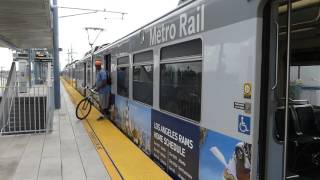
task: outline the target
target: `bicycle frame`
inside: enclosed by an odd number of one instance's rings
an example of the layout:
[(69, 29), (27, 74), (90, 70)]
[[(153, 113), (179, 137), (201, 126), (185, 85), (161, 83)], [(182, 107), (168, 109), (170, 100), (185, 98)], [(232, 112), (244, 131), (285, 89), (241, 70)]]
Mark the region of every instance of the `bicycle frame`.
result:
[(94, 95), (97, 95), (98, 93), (92, 89), (88, 87), (85, 87), (85, 90), (88, 90), (89, 92), (87, 96), (85, 97), (91, 104), (92, 105), (97, 105), (99, 109), (101, 109), (99, 101), (95, 98), (94, 99)]

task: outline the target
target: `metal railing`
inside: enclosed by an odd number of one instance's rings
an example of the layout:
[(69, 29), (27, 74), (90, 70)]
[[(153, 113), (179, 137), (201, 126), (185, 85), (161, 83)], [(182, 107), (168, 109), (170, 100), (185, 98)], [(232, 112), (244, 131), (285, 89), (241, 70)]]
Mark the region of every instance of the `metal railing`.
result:
[(0, 92), (1, 92), (0, 114), (0, 130), (4, 127), (7, 122), (9, 118), (9, 112), (11, 108), (12, 104), (14, 98), (17, 94), (16, 88), (14, 88), (17, 80), (17, 76), (15, 63), (13, 62), (9, 73), (7, 81), (6, 86), (1, 88)]
[(8, 76), (8, 72), (7, 71), (3, 71), (2, 67), (1, 69), (0, 67), (0, 87), (2, 87), (6, 85)]
[(4, 76), (2, 77), (0, 77), (0, 87), (4, 87), (5, 86), (7, 82), (7, 78)]
[[(53, 92), (51, 72), (51, 63), (47, 63), (48, 67), (47, 77), (46, 81), (40, 85), (30, 86), (28, 87), (22, 86), (27, 89), (21, 93), (20, 88), (20, 83), (17, 82), (17, 78), (15, 68), (12, 69), (12, 73), (10, 79), (5, 87), (0, 88), (0, 92), (4, 92), (3, 95), (3, 100), (1, 101), (0, 112), (0, 125), (1, 135), (10, 134), (33, 133), (44, 132), (48, 131), (52, 129), (52, 123), (54, 107), (53, 104)], [(14, 63), (12, 67), (15, 67)]]

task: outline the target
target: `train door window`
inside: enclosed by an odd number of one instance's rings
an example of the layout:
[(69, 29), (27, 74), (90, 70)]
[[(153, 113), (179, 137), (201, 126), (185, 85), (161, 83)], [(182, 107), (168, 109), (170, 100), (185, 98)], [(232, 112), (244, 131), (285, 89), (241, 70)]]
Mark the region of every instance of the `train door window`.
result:
[(139, 53), (134, 55), (133, 58), (133, 99), (150, 105), (152, 106), (153, 102), (153, 51), (147, 51), (145, 52)]
[(86, 75), (87, 81), (87, 85), (90, 85), (91, 83), (91, 63), (90, 62), (92, 61), (88, 60), (90, 61), (87, 61), (86, 65), (87, 63), (87, 77)]
[(80, 64), (77, 64), (76, 71), (77, 69), (77, 80), (80, 80), (81, 78), (81, 68)]
[(125, 57), (118, 58), (117, 61), (117, 94), (125, 97), (129, 97), (129, 56), (123, 56)]
[(111, 54), (109, 54), (105, 56), (105, 68), (104, 66), (105, 70), (107, 70), (110, 74), (111, 66)]
[(74, 76), (75, 80), (78, 79), (78, 68), (77, 70), (78, 66), (79, 65), (75, 64), (75, 69), (74, 74), (75, 72), (75, 78)]
[(320, 65), (310, 65), (306, 66), (291, 66), (290, 69), (290, 88), (289, 95), (291, 99), (298, 100), (304, 100), (310, 104), (312, 104), (314, 108), (320, 108), (320, 72)]
[(82, 84), (83, 82), (82, 87), (85, 87), (87, 85), (86, 80), (87, 76), (86, 71), (86, 62), (83, 62), (83, 70), (84, 74), (83, 72)]
[(75, 64), (73, 64), (72, 69), (72, 77), (73, 75), (72, 80), (74, 80), (76, 79), (76, 68)]
[(172, 45), (162, 48), (160, 54), (161, 58), (160, 65), (160, 108), (163, 110), (168, 111), (195, 121), (200, 121), (201, 111), (201, 97), (202, 75), (202, 43), (201, 39), (197, 39), (186, 42)]

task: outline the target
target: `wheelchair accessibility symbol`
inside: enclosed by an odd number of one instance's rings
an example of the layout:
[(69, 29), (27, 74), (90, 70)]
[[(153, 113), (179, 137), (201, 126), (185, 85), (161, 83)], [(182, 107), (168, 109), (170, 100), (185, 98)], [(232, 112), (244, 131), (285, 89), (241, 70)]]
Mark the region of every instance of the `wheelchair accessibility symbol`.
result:
[(246, 116), (240, 115), (239, 114), (238, 121), (238, 132), (243, 133), (249, 135), (250, 135), (250, 128), (251, 118)]

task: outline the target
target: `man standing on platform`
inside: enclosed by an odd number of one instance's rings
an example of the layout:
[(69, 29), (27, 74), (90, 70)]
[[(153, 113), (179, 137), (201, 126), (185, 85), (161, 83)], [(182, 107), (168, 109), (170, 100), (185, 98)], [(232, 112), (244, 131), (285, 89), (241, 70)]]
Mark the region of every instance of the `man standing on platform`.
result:
[(95, 89), (99, 94), (99, 99), (102, 116), (101, 116), (96, 120), (101, 120), (107, 117), (109, 114), (110, 113), (108, 108), (109, 104), (109, 97), (111, 89), (109, 84), (108, 86), (109, 71), (108, 73), (106, 70), (101, 69), (102, 64), (101, 60), (97, 60), (95, 61), (96, 73), (96, 82)]

